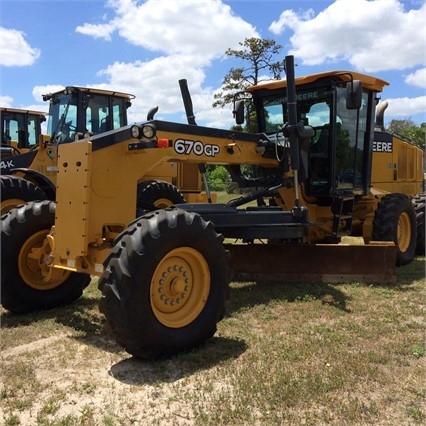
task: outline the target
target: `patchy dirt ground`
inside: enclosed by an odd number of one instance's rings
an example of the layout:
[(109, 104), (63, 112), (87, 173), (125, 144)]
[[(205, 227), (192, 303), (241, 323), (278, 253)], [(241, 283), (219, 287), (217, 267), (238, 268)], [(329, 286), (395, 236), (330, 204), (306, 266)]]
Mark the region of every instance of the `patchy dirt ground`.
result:
[(243, 285), (233, 288), (226, 318), (219, 325), (217, 334), (201, 347), (168, 360), (147, 362), (135, 359), (122, 349), (105, 330), (103, 317), (99, 312), (96, 284), (76, 303), (61, 309), (21, 316), (12, 315), (0, 309), (0, 360), (1, 364), (0, 409), (0, 425), (50, 426), (209, 425), (273, 425), (278, 424), (407, 426), (422, 425), (426, 420), (426, 374), (424, 337), (425, 301), (424, 258), (416, 270), (400, 277), (398, 286), (329, 285)]
[[(15, 390), (17, 399), (16, 408), (12, 413), (3, 407), (0, 414), (0, 425), (19, 423), (8, 423), (13, 413), (18, 416), (21, 425), (51, 424), (42, 422), (56, 420), (60, 424), (117, 425), (167, 424), (186, 425), (194, 424), (191, 420), (191, 400), (186, 408), (174, 403), (175, 392), (182, 392), (182, 388), (191, 390), (197, 384), (197, 372), (186, 369), (184, 360), (180, 369), (176, 369), (176, 362), (168, 369), (167, 362), (162, 362), (161, 366), (155, 363), (147, 363), (133, 358), (104, 336), (87, 339), (81, 339), (73, 335), (59, 334), (15, 347), (1, 353), (2, 370), (13, 371), (17, 369), (15, 377), (7, 380), (17, 380)], [(21, 360), (17, 366), (16, 359)], [(24, 402), (27, 397), (31, 400)]]

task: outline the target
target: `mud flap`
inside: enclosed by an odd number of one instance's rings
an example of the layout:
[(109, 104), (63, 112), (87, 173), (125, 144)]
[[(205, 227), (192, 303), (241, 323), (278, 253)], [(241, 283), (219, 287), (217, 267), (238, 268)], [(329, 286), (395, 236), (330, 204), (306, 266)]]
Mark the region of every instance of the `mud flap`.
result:
[(225, 245), (230, 254), (230, 266), (233, 271), (233, 281), (254, 281), (258, 280), (279, 281), (319, 281), (331, 283), (345, 282), (390, 283), (396, 282), (396, 259), (397, 247), (391, 242), (372, 242), (367, 245), (319, 244), (291, 244), (275, 245), (271, 244)]

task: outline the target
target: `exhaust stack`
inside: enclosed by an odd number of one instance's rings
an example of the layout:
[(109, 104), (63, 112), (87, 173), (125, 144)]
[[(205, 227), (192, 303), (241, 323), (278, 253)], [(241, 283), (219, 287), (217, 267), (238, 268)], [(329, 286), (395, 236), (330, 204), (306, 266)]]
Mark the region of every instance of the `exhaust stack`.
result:
[(384, 125), (384, 113), (388, 106), (388, 102), (386, 101), (382, 101), (384, 102), (379, 103), (376, 108), (376, 113), (375, 126), (379, 128), (383, 131), (385, 130)]

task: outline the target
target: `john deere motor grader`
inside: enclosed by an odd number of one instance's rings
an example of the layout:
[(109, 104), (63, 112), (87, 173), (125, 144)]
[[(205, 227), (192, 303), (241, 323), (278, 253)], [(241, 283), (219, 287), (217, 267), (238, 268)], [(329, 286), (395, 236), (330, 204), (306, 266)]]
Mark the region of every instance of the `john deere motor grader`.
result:
[(70, 86), (54, 93), (43, 96), (43, 100), (49, 101), (49, 116), (47, 128), (48, 135), (42, 135), (40, 131), (37, 139), (33, 141), (32, 149), (22, 153), (17, 151), (10, 157), (1, 162), (1, 209), (3, 213), (21, 202), (46, 199), (55, 200), (55, 185), (57, 170), (57, 148), (60, 143), (67, 143), (79, 139), (86, 135), (103, 132), (127, 125), (127, 109), (131, 104), (132, 95), (108, 91)]
[[(13, 209), (2, 218), (1, 258), (2, 278), (1, 295), (3, 307), (14, 312), (48, 308), (73, 301), (79, 297), (90, 275), (100, 276), (99, 287), (102, 292), (100, 307), (116, 339), (133, 355), (143, 358), (153, 358), (173, 354), (196, 345), (211, 337), (224, 313), (229, 281), (265, 278), (282, 280), (319, 279), (326, 281), (356, 280), (391, 282), (395, 280), (396, 245), (389, 241), (359, 246), (305, 243), (306, 239), (322, 228), (315, 210), (310, 218), (310, 207), (302, 200), (300, 187), (310, 176), (307, 160), (315, 128), (298, 121), (293, 56), (286, 59), (287, 81), (284, 105), (287, 121), (272, 133), (248, 133), (197, 126), (191, 118), (188, 124), (151, 120), (59, 146), (56, 201), (31, 202)], [(244, 164), (257, 165), (262, 169), (265, 182), (274, 184), (228, 204), (210, 203), (188, 203), (149, 212), (135, 219), (137, 182), (159, 165), (171, 161), (240, 165)], [(318, 93), (325, 87), (334, 94), (330, 99), (331, 108), (352, 116), (356, 146), (363, 151), (365, 165), (356, 169), (356, 176), (342, 181), (353, 185), (343, 188), (332, 182), (334, 204), (332, 217), (336, 232), (348, 231), (352, 212), (346, 201), (369, 189), (373, 138), (365, 135), (373, 133), (375, 99), (385, 82), (360, 74), (341, 73), (319, 76)], [(182, 90), (188, 117), (194, 118), (188, 92)], [(289, 191), (294, 195), (291, 207), (285, 209), (283, 204), (290, 206)], [(330, 210), (333, 206), (325, 204), (317, 207)], [(251, 206), (251, 200), (258, 200), (258, 206)]]
[[(5, 213), (12, 207), (27, 201), (47, 199), (55, 200), (57, 167), (57, 149), (59, 145), (79, 140), (85, 137), (110, 131), (127, 125), (127, 110), (134, 96), (129, 94), (113, 91), (73, 86), (69, 86), (62, 90), (42, 96), (45, 101), (50, 101), (47, 130), (50, 135), (42, 135), (40, 122), (45, 113), (26, 112), (18, 114), (17, 110), (3, 109), (6, 134), (10, 134), (15, 125), (30, 129), (30, 122), (33, 133), (18, 131), (19, 139), (18, 149), (9, 146), (4, 148), (11, 155), (7, 159), (2, 157), (1, 166), (1, 212)], [(143, 177), (138, 187), (138, 209), (148, 209), (153, 205), (158, 207), (182, 202), (203, 200), (201, 193), (201, 178), (196, 165), (184, 165), (170, 162), (157, 167), (153, 173)], [(20, 148), (30, 148), (24, 152)], [(32, 135), (29, 139), (24, 135)], [(148, 113), (153, 115), (155, 110)]]
[[(379, 101), (377, 95), (388, 83), (377, 78), (346, 71), (332, 71), (296, 79), (298, 110), (297, 120), (314, 128), (314, 136), (301, 150), (300, 204), (308, 208), (310, 221), (316, 225), (310, 227), (303, 241), (316, 243), (330, 241), (339, 242), (342, 235), (348, 234), (354, 237), (363, 237), (364, 241), (379, 240), (393, 241), (398, 246), (397, 265), (411, 263), (416, 253), (425, 255), (425, 197), (423, 185), (423, 167), (424, 151), (400, 136), (385, 131), (383, 115), (388, 102), (378, 103), (375, 124), (373, 129), (373, 108)], [(277, 137), (277, 144), (281, 143), (280, 129), (289, 118), (285, 100), (287, 80), (275, 80), (270, 82), (249, 87), (247, 91), (236, 94), (236, 105), (237, 123), (242, 124), (244, 120), (243, 109), (244, 100), (249, 96), (248, 124), (272, 138)], [(362, 80), (363, 89), (360, 108), (350, 109), (346, 102), (345, 82), (349, 80)], [(286, 209), (293, 204), (293, 189), (285, 186), (280, 189), (274, 203)], [(241, 186), (259, 185), (262, 178), (255, 180), (244, 179), (236, 166), (230, 165), (229, 169), (234, 180)]]

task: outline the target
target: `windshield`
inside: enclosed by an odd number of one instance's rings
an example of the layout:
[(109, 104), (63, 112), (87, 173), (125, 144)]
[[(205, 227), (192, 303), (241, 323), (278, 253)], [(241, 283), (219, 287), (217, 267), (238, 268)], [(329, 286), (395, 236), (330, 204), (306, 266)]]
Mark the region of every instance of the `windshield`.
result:
[(62, 93), (53, 95), (50, 101), (50, 105), (48, 125), (48, 132), (51, 136), (52, 140), (58, 143), (66, 143), (75, 140), (77, 132), (81, 134), (88, 132), (94, 135), (125, 126), (127, 123), (127, 104), (125, 98), (107, 95), (87, 93), (79, 91), (73, 91), (66, 94)]
[[(367, 134), (367, 115), (368, 93), (364, 91), (361, 109), (355, 110), (346, 108), (346, 89), (344, 85), (332, 87), (320, 87), (304, 90), (297, 89), (297, 120), (305, 125), (312, 126), (315, 131), (304, 159), (306, 169), (305, 182), (308, 193), (314, 195), (330, 195), (333, 190), (361, 188), (363, 184), (364, 169), (365, 165), (364, 150)], [(268, 134), (280, 132), (283, 126), (288, 120), (286, 100), (285, 94), (279, 96), (275, 94), (256, 98), (259, 129)]]
[[(310, 125), (314, 127), (321, 127), (330, 122), (330, 105), (332, 102), (332, 92), (323, 88), (318, 88), (311, 90), (297, 92), (297, 101), (298, 121), (302, 122), (306, 125)], [(288, 121), (286, 106), (286, 96), (266, 96), (261, 99), (260, 118), (260, 128), (266, 133), (281, 132), (282, 126)]]
[(69, 142), (72, 140), (71, 135), (71, 128), (76, 129), (77, 127), (77, 107), (78, 101), (77, 96), (66, 94), (57, 94), (51, 97), (47, 130), (49, 135), (51, 135), (51, 139), (59, 143)]
[(5, 111), (3, 114), (2, 144), (8, 144), (12, 141), (17, 141), (17, 148), (32, 148), (38, 143), (38, 139), (41, 132), (40, 118), (38, 115), (24, 112), (20, 113), (9, 111)]
[(362, 102), (360, 110), (346, 109), (346, 89), (338, 86), (336, 94), (336, 114), (339, 120), (336, 129), (336, 184), (338, 189), (354, 188), (358, 188), (362, 186), (365, 173), (366, 162), (365, 157), (365, 147), (368, 142), (369, 133), (368, 128), (368, 93), (364, 92), (362, 96)]

